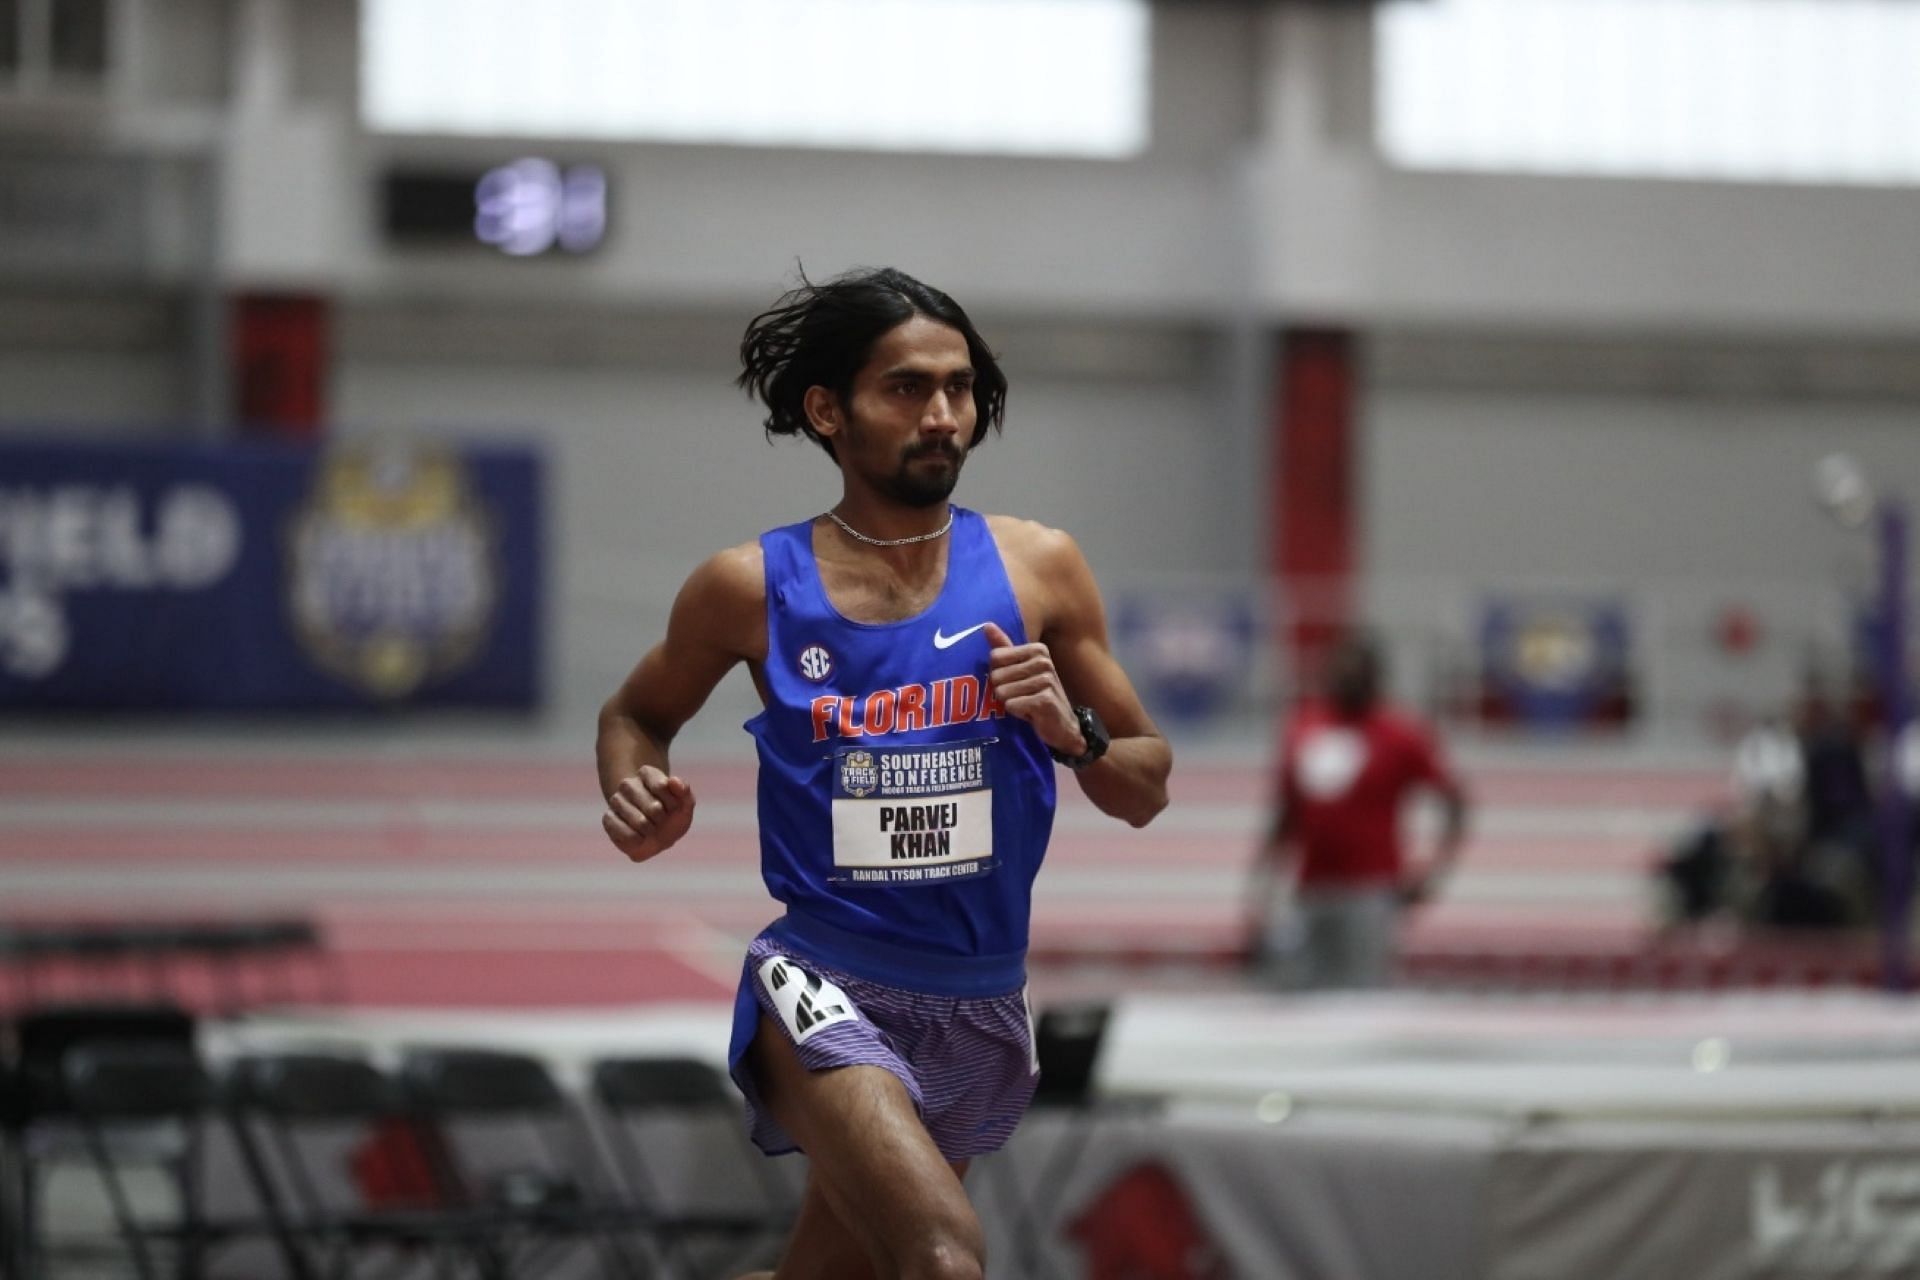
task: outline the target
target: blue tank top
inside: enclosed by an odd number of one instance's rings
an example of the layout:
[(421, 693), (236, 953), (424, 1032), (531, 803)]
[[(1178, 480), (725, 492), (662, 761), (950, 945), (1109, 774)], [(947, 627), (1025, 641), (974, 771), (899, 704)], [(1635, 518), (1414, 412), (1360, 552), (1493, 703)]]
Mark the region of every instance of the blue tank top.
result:
[(1032, 727), (1006, 714), (987, 684), (989, 646), (982, 626), (991, 619), (1017, 643), (1027, 642), (1015, 595), (984, 517), (955, 506), (945, 581), (934, 604), (916, 616), (885, 624), (845, 619), (829, 602), (812, 549), (811, 520), (763, 534), (767, 607), (766, 710), (745, 724), (759, 748), (758, 811), (765, 885), (788, 912), (771, 930), (805, 957), (870, 980), (951, 996), (999, 994), (1022, 986), (1033, 882), (1050, 836), (1056, 797), (1053, 761)]

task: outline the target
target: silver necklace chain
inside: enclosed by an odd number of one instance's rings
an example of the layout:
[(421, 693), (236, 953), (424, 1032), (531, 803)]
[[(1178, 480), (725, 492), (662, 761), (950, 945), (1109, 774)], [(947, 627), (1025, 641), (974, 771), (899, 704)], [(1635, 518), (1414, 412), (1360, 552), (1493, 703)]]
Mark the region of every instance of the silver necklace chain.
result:
[(894, 539), (878, 539), (862, 533), (852, 527), (834, 511), (830, 509), (824, 513), (849, 536), (864, 544), (879, 547), (894, 547), (931, 541), (940, 538), (950, 531), (954, 522), (954, 508), (949, 507), (947, 521), (938, 529), (927, 533)]

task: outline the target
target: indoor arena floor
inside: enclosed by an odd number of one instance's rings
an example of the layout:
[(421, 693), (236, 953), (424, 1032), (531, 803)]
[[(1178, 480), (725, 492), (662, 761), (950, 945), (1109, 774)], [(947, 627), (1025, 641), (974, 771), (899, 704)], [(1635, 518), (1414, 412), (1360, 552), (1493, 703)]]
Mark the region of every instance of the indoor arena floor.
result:
[[(1269, 813), (1264, 743), (1182, 743), (1171, 808), (1140, 832), (1102, 818), (1067, 786), (1035, 906), (1034, 1004), (1093, 998), (1112, 1007), (1090, 1108), (1035, 1116), (972, 1179), (1000, 1277), (1152, 1275), (1332, 1280), (1909, 1276), (1920, 1272), (1920, 1006), (1867, 991), (1403, 992), (1299, 998), (1257, 991), (1216, 958), (1242, 938), (1248, 867)], [(605, 844), (588, 745), (458, 727), (408, 734), (74, 729), (0, 737), (0, 900), (16, 921), (303, 914), (318, 920), (344, 980), (344, 1001), (260, 1011), (210, 1031), (215, 1052), (284, 1044), (349, 1044), (382, 1053), (424, 1043), (477, 1044), (539, 1051), (568, 1076), (606, 1054), (673, 1052), (720, 1059), (744, 942), (777, 911), (757, 881), (752, 762), (734, 743), (697, 744), (675, 757), (700, 798), (694, 833), (663, 859), (636, 868)], [(1530, 748), (1483, 742), (1455, 746), (1477, 804), (1470, 849), (1443, 899), (1410, 923), (1408, 947), (1581, 940), (1629, 948), (1656, 928), (1652, 867), (1671, 841), (1723, 797), (1725, 769), (1713, 753), (1622, 746)], [(1162, 1249), (1188, 1260), (1165, 1272), (1123, 1269)], [(42, 995), (89, 975), (51, 973)]]

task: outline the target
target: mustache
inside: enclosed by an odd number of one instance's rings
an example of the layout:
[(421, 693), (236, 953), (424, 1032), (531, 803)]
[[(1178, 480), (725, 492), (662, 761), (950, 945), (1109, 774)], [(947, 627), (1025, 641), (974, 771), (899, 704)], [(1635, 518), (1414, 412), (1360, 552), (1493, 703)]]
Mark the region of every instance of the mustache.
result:
[(948, 439), (937, 439), (910, 446), (904, 456), (907, 461), (917, 460), (924, 457), (939, 456), (956, 463), (960, 461), (963, 455), (957, 444)]

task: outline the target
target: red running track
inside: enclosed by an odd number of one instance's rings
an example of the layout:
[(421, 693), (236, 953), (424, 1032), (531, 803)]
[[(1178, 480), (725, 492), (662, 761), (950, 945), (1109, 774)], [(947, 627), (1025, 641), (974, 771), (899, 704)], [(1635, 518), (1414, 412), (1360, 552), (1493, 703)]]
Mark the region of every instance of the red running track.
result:
[[(186, 750), (161, 758), (108, 749), (58, 757), (0, 759), (0, 895), (12, 920), (167, 918), (300, 912), (319, 920), (358, 1004), (543, 1007), (722, 997), (731, 989), (744, 940), (777, 911), (757, 882), (752, 768), (735, 760), (681, 762), (703, 805), (693, 835), (667, 858), (639, 869), (625, 864), (598, 833), (599, 802), (590, 762), (492, 755), (476, 758)], [(1538, 767), (1469, 769), (1482, 828), (1447, 899), (1412, 921), (1408, 943), (1415, 951), (1457, 956), (1462, 946), (1631, 948), (1647, 936), (1646, 869), (1669, 837), (1720, 796), (1719, 772)], [(1245, 764), (1182, 764), (1167, 815), (1143, 832), (1101, 819), (1069, 787), (1035, 902), (1035, 956), (1053, 961), (1089, 956), (1135, 962), (1170, 955), (1222, 960), (1242, 942), (1245, 871), (1266, 820), (1267, 778)], [(85, 970), (37, 974), (54, 988), (90, 980)]]

